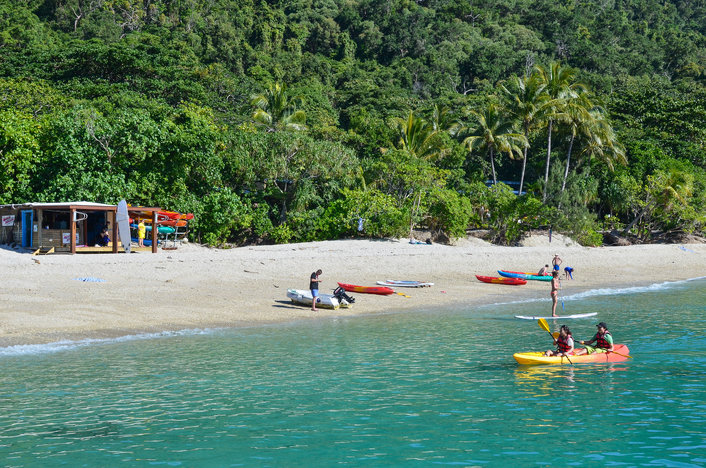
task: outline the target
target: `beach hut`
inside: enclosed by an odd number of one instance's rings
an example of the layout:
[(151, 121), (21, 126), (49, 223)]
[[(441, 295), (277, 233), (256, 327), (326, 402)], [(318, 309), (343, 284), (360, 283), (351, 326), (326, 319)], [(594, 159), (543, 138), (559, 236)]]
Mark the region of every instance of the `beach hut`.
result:
[[(117, 205), (80, 201), (60, 203), (31, 203), (0, 205), (0, 216), (2, 220), (0, 227), (0, 243), (5, 244), (15, 243), (25, 248), (37, 251), (46, 251), (78, 253), (95, 252), (108, 252), (117, 253), (119, 244), (118, 225), (116, 221)], [(157, 214), (162, 208), (154, 207), (131, 206), (128, 210), (129, 216), (152, 217), (153, 226), (157, 224)], [(109, 229), (111, 242), (108, 246), (97, 247), (96, 239), (105, 227)], [(151, 231), (152, 238), (151, 249), (152, 253), (157, 253), (157, 229)]]

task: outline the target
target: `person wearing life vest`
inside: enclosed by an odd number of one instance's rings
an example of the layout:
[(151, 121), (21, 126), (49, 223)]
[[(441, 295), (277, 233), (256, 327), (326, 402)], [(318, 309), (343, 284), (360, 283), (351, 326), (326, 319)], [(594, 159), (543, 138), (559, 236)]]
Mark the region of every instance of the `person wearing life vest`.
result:
[(549, 350), (545, 352), (544, 356), (559, 356), (574, 355), (574, 341), (571, 332), (567, 325), (562, 325), (558, 336), (554, 341), (555, 345), (557, 346), (557, 350)]
[[(596, 325), (597, 329), (597, 332), (591, 340), (587, 341), (579, 341), (580, 344), (585, 345), (585, 349), (577, 350), (577, 355), (609, 352), (614, 350), (613, 343), (613, 338), (607, 327), (606, 322), (601, 322)], [(594, 343), (596, 343), (595, 347), (590, 345)]]

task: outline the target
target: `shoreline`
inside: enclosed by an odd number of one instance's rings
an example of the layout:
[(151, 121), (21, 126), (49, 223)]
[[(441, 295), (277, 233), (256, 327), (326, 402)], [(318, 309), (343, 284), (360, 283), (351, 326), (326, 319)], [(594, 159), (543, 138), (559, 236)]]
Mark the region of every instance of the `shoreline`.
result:
[[(0, 348), (88, 340), (114, 340), (127, 336), (168, 334), (188, 330), (252, 327), (305, 320), (374, 315), (449, 306), (479, 306), (545, 298), (549, 316), (549, 284), (534, 282), (519, 287), (479, 283), (473, 274), (496, 276), (494, 268), (534, 271), (550, 261), (555, 252), (575, 269), (575, 280), (562, 281), (563, 296), (603, 288), (628, 288), (706, 277), (706, 244), (689, 244), (686, 250), (678, 244), (587, 248), (555, 235), (551, 245), (545, 236), (532, 236), (524, 247), (500, 247), (475, 239), (462, 239), (455, 245), (413, 245), (404, 240), (344, 240), (217, 250), (189, 244), (179, 250), (155, 254), (50, 256), (36, 257), (6, 249), (0, 250), (0, 275), (5, 286), (0, 293)], [(412, 297), (353, 294), (357, 301), (351, 309), (311, 311), (308, 307), (293, 306), (286, 296), (287, 288), (306, 289), (310, 272), (318, 268), (324, 269), (322, 293), (334, 289), (337, 281), (374, 286), (376, 280), (403, 279), (435, 282), (432, 288), (400, 288), (396, 290)], [(106, 280), (100, 284), (74, 281), (78, 277), (93, 277)]]

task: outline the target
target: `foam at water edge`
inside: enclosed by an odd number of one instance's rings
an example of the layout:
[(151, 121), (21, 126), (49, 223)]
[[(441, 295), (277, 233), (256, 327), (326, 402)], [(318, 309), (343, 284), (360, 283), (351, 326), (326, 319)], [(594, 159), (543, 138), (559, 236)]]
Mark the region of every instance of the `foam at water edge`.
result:
[[(621, 288), (605, 288), (589, 290), (574, 294), (564, 296), (560, 295), (561, 301), (570, 301), (579, 300), (590, 297), (601, 296), (614, 295), (631, 294), (645, 292), (652, 292), (669, 289), (693, 281), (702, 280), (706, 279), (706, 277), (698, 277), (675, 281), (668, 281), (644, 286), (640, 286)], [(534, 298), (522, 300), (491, 304), (492, 306), (539, 302), (545, 302), (551, 300), (548, 298)]]
[(90, 338), (79, 340), (64, 340), (50, 343), (40, 344), (17, 345), (0, 348), (0, 357), (5, 356), (15, 356), (52, 353), (74, 349), (80, 347), (99, 344), (106, 344), (148, 339), (195, 335), (201, 335), (210, 334), (216, 332), (220, 328), (212, 328), (208, 329), (186, 329), (175, 331), (166, 331), (154, 333), (144, 333), (131, 335), (127, 335), (114, 338)]

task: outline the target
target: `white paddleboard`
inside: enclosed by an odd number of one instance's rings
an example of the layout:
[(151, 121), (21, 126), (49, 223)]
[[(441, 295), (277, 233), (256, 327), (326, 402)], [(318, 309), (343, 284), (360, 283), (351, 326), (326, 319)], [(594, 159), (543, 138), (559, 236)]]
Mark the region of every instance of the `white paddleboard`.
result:
[[(131, 237), (127, 204), (125, 200), (121, 200), (118, 204), (116, 219), (118, 226), (120, 240), (127, 253), (130, 253)], [(113, 242), (117, 242), (116, 238)]]
[(533, 320), (543, 319), (548, 320), (575, 319), (597, 316), (596, 315), (598, 314), (594, 311), (593, 313), (577, 314), (566, 316), (558, 316), (554, 317), (550, 316), (525, 316), (517, 315), (514, 317), (520, 319)]
[(406, 287), (415, 288), (426, 287), (430, 287), (434, 285), (434, 283), (429, 282), (409, 281), (405, 281), (388, 280), (384, 281), (377, 281), (376, 283), (379, 285), (394, 287)]

